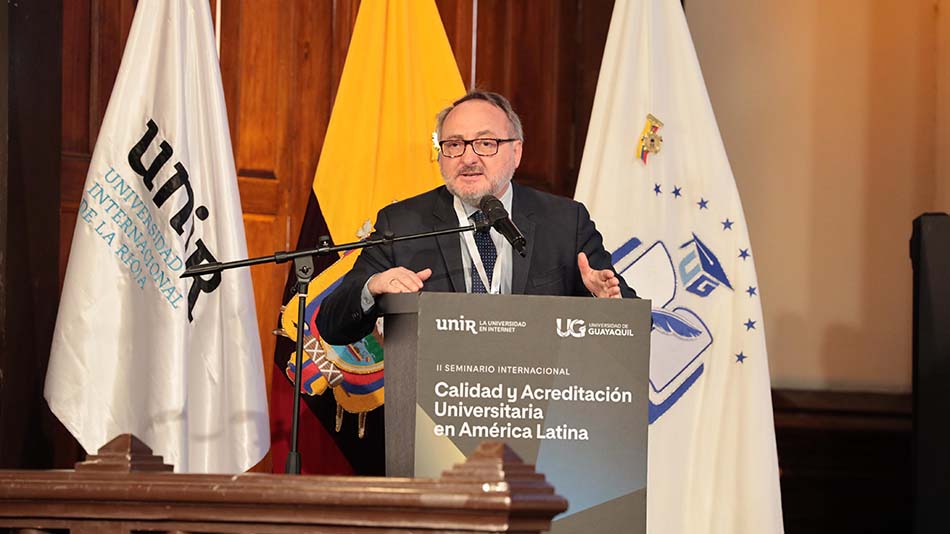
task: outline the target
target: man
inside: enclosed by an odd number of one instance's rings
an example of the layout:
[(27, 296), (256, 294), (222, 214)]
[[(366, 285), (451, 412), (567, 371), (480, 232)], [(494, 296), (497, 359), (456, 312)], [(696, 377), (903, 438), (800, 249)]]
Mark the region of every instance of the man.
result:
[(321, 336), (330, 344), (346, 344), (360, 339), (371, 332), (378, 315), (376, 299), (383, 294), (425, 291), (591, 296), (602, 298), (637, 297), (612, 268), (610, 258), (585, 207), (578, 202), (510, 183), (522, 156), (523, 134), (520, 120), (504, 97), (495, 93), (472, 91), (438, 114), (437, 131), (440, 148), (439, 165), (446, 185), (426, 193), (388, 206), (378, 213), (373, 238), (389, 233), (398, 236), (468, 225), (482, 215), (477, 206), (485, 195), (497, 196), (527, 240), (523, 256), (514, 252), (508, 241), (493, 229), (488, 233), (463, 233), (401, 242), (364, 250), (341, 284), (323, 301), (316, 322)]

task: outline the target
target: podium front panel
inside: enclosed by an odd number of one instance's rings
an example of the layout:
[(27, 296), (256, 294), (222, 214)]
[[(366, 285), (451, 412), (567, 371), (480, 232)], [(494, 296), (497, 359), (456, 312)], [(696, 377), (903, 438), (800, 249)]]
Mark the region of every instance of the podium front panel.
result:
[[(418, 312), (415, 324), (408, 324), (405, 312), (386, 324), (387, 376), (387, 472), (392, 475), (434, 477), (462, 460), (484, 440), (506, 441), (527, 463), (534, 463), (571, 506), (556, 520), (552, 532), (641, 532), (645, 525), (650, 317), (650, 301), (561, 297), (424, 293), (418, 296)], [(415, 373), (415, 404), (406, 407), (404, 394), (398, 409), (389, 395), (395, 385), (402, 393), (410, 373)], [(402, 352), (410, 348), (414, 337), (417, 358), (393, 354), (392, 333)], [(414, 336), (406, 334), (405, 327), (415, 328)], [(411, 453), (413, 459), (411, 472), (406, 462)], [(401, 370), (389, 374), (395, 365)]]

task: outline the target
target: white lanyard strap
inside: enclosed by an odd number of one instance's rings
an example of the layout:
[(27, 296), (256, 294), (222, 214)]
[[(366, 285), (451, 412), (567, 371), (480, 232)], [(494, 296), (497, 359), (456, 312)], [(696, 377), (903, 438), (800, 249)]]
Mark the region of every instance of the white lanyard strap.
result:
[[(464, 232), (463, 237), (465, 242), (471, 259), (475, 267), (477, 274), (480, 278), (484, 287), (492, 294), (500, 294), (501, 290), (501, 264), (500, 251), (495, 263), (491, 283), (489, 284), (485, 268), (475, 242), (473, 232)], [(492, 241), (495, 241), (493, 237)]]

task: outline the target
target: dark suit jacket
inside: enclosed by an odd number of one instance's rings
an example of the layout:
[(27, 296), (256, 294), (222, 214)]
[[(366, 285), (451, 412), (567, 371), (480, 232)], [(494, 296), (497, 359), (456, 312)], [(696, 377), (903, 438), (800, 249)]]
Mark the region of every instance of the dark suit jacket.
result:
[[(602, 237), (595, 227), (586, 208), (579, 202), (513, 184), (512, 220), (526, 238), (525, 257), (512, 253), (512, 294), (576, 296), (591, 296), (582, 281), (577, 264), (578, 252), (585, 252), (593, 269), (612, 268), (610, 254), (603, 248)], [(424, 284), (423, 291), (466, 292), (459, 235), (451, 234), (364, 249), (353, 268), (321, 305), (316, 322), (321, 336), (330, 344), (344, 344), (358, 340), (371, 332), (378, 315), (374, 306), (367, 314), (363, 312), (360, 299), (363, 286), (371, 275), (400, 265), (415, 272), (431, 267), (433, 274)], [(378, 213), (373, 239), (390, 232), (396, 236), (450, 228), (458, 226), (451, 193), (443, 186), (418, 196), (387, 206)], [(624, 297), (637, 297), (621, 278), (621, 292)]]

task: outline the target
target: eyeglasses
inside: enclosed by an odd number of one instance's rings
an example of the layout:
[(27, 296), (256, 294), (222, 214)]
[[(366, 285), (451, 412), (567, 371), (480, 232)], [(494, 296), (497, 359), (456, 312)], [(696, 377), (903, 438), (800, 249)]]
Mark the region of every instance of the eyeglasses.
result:
[(472, 140), (454, 139), (445, 140), (439, 142), (442, 155), (449, 158), (453, 158), (460, 157), (464, 153), (467, 146), (471, 144), (474, 154), (481, 156), (493, 156), (497, 154), (500, 144), (515, 141), (518, 139), (477, 138)]

